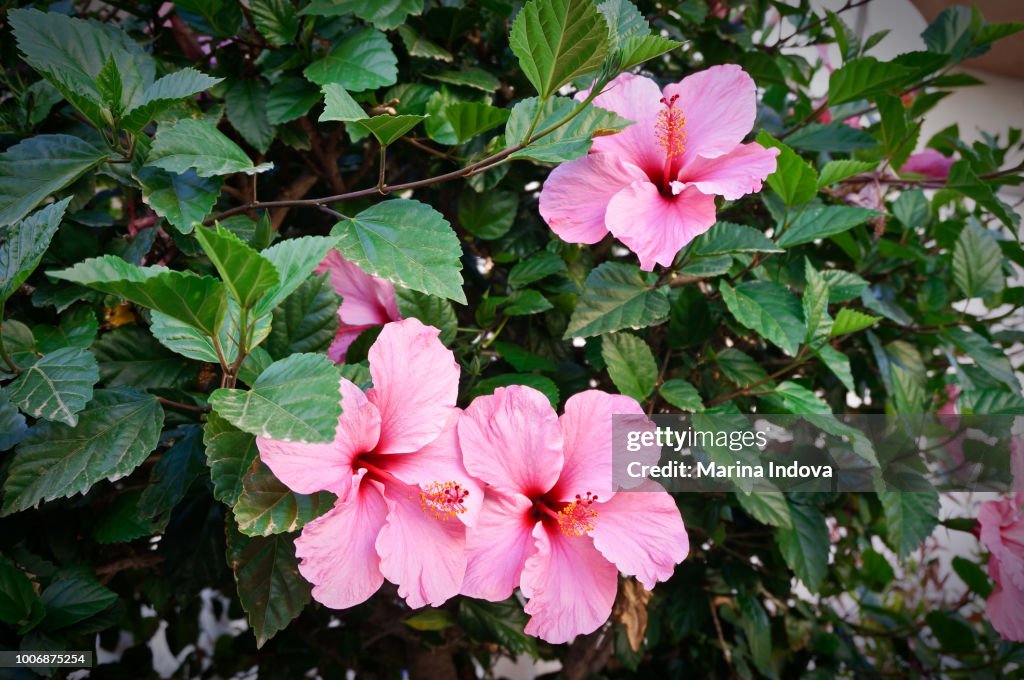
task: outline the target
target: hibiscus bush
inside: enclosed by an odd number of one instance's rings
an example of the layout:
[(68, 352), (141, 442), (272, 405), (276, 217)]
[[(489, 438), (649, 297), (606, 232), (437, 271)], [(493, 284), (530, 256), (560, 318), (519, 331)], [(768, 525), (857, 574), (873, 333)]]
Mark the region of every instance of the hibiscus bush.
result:
[[(980, 82), (956, 67), (1024, 26), (992, 23), (965, 6), (946, 10), (922, 33), (924, 48), (883, 61), (872, 54), (887, 32), (861, 37), (848, 23), (857, 1), (824, 13), (800, 1), (364, 0), (5, 3), (0, 25), (0, 545), (0, 651), (93, 650), (93, 677), (495, 677), (512, 661), (569, 677), (998, 676), (1024, 663), (1024, 521), (1014, 496), (991, 500), (978, 512), (920, 484), (914, 493), (675, 493), (612, 487), (612, 414), (661, 414), (1017, 414), (1024, 406), (1013, 350), (1024, 338), (1010, 323), (1021, 306), (1019, 215), (1000, 190), (1023, 181), (1021, 130), (991, 130), (969, 144), (955, 125), (925, 139), (921, 122), (948, 93)], [(26, 678), (70, 671), (40, 667), (0, 672)]]

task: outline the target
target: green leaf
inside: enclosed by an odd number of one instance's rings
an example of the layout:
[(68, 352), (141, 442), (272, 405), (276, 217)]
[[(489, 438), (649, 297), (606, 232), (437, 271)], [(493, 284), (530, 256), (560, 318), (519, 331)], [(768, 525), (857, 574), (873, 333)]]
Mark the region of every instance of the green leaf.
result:
[(524, 316), (539, 313), (553, 308), (552, 303), (542, 294), (538, 291), (530, 289), (515, 291), (509, 298), (507, 305), (503, 308), (502, 313), (506, 316)]
[(328, 83), (323, 85), (322, 89), (325, 99), (325, 109), (319, 118), (319, 122), (330, 121), (361, 121), (369, 117), (363, 109), (339, 83)]
[(830, 290), (830, 298), (832, 302), (845, 302), (858, 298), (868, 286), (868, 282), (858, 275), (842, 270), (826, 270), (821, 273), (828, 283)]
[(283, 124), (297, 119), (305, 115), (321, 100), (321, 90), (304, 79), (295, 77), (285, 77), (274, 84), (267, 96), (266, 109), (267, 121), (273, 125)]
[[(614, 113), (590, 104), (583, 112), (551, 133), (537, 139), (524, 148), (513, 153), (510, 158), (528, 158), (543, 162), (558, 163), (586, 156), (595, 136), (611, 134), (628, 127), (632, 122)], [(553, 97), (543, 102), (535, 97), (521, 100), (513, 108), (506, 127), (505, 136), (508, 149), (526, 144), (528, 132), (540, 106), (542, 108), (539, 120), (533, 132), (533, 137), (567, 118), (580, 103), (566, 97)]]
[(828, 99), (829, 106), (835, 106), (847, 102), (871, 97), (909, 84), (914, 81), (917, 75), (917, 69), (891, 62), (881, 62), (873, 57), (861, 57), (849, 61), (832, 73), (829, 80)]
[(759, 492), (747, 493), (737, 492), (735, 496), (737, 501), (743, 510), (760, 522), (771, 526), (788, 529), (792, 528), (793, 524), (790, 506), (784, 493), (772, 492)]
[(274, 358), (283, 358), (292, 354), (325, 352), (333, 340), (338, 330), (338, 309), (341, 299), (332, 287), (328, 274), (312, 277), (301, 285), (274, 310), (271, 332), (266, 341), (265, 348)]
[(953, 257), (953, 280), (966, 297), (986, 297), (997, 294), (1005, 288), (1005, 276), (1002, 268), (1003, 256), (996, 239), (991, 231), (972, 220), (962, 230), (954, 248)]
[(308, 6), (303, 9), (301, 13), (325, 16), (341, 16), (351, 13), (381, 29), (393, 29), (404, 23), (409, 15), (419, 15), (423, 10), (423, 0), (312, 0)]
[(792, 528), (781, 528), (776, 531), (775, 538), (781, 553), (787, 564), (810, 591), (818, 592), (827, 573), (830, 542), (828, 529), (823, 516), (816, 507), (789, 501), (789, 506), (792, 523)]
[(240, 601), (256, 637), (257, 648), (261, 647), (274, 635), (287, 627), (289, 623), (299, 615), (310, 600), (311, 586), (299, 573), (293, 537), (282, 535), (265, 538), (247, 538), (228, 525), (226, 555), (233, 572)]
[(765, 401), (787, 412), (800, 415), (807, 414), (831, 414), (831, 410), (827, 404), (810, 390), (797, 383), (790, 381), (784, 381), (774, 388), (771, 394), (764, 397)]
[(108, 294), (120, 296), (142, 306), (159, 311), (184, 322), (208, 335), (215, 335), (223, 319), (226, 298), (223, 284), (212, 277), (196, 275), (190, 272), (171, 271), (161, 266), (141, 267), (134, 266), (115, 256), (107, 255), (81, 262), (69, 269), (47, 273), (51, 277), (76, 283)]
[(565, 337), (584, 337), (629, 328), (641, 328), (663, 321), (668, 315), (670, 307), (666, 289), (654, 288), (657, 277), (640, 271), (636, 265), (612, 262), (606, 262), (591, 271), (584, 285), (584, 292), (577, 303), (565, 333)]
[(159, 532), (162, 528), (152, 521), (140, 517), (138, 513), (138, 502), (142, 494), (142, 490), (132, 489), (118, 494), (110, 505), (103, 509), (94, 520), (91, 532), (93, 539), (100, 544), (127, 543), (143, 537)]
[(920, 35), (929, 51), (948, 54), (956, 61), (963, 59), (973, 47), (973, 29), (972, 12), (970, 8), (962, 6), (951, 6), (945, 8)]
[(396, 298), (399, 311), (402, 318), (417, 318), (426, 325), (435, 327), (441, 331), (439, 338), (444, 345), (448, 346), (454, 341), (457, 333), (458, 320), (451, 302), (446, 299), (402, 288), (396, 288)]
[(268, 93), (266, 83), (260, 80), (248, 79), (230, 80), (225, 95), (226, 112), (228, 120), (231, 124), (251, 146), (261, 153), (266, 153), (275, 136), (275, 131), (268, 119), (267, 108)]
[(135, 175), (141, 186), (143, 201), (182, 233), (188, 234), (211, 213), (220, 193), (222, 182), (220, 178), (201, 177), (192, 169), (181, 174), (171, 173), (156, 167), (141, 167)]
[(257, 459), (252, 464), (242, 479), (242, 491), (233, 507), (233, 511), (240, 531), (247, 536), (266, 536), (296, 531), (331, 508), (335, 499), (333, 495), (325, 492), (309, 495), (297, 494), (278, 480), (264, 463)]
[(438, 631), (447, 629), (455, 624), (455, 620), (452, 614), (445, 610), (432, 608), (427, 608), (420, 612), (402, 620), (404, 624), (415, 630), (424, 631)]
[(769, 376), (762, 366), (751, 357), (735, 348), (727, 348), (717, 354), (716, 360), (726, 378), (742, 388), (750, 387), (756, 384), (764, 384), (768, 382)]
[(823, 207), (807, 209), (800, 213), (778, 239), (778, 244), (785, 248), (800, 245), (839, 234), (865, 223), (872, 218), (884, 214), (867, 208), (848, 206), (823, 206)]
[(163, 454), (151, 472), (149, 483), (138, 500), (137, 511), (140, 518), (154, 521), (160, 527), (166, 526), (173, 510), (185, 496), (193, 482), (201, 476), (205, 476), (206, 468), (201, 426), (194, 425)]
[(553, 408), (557, 408), (559, 401), (559, 390), (557, 386), (551, 379), (541, 375), (526, 373), (518, 373), (514, 374), (504, 374), (481, 380), (475, 386), (470, 395), (470, 399), (491, 394), (499, 387), (506, 387), (512, 385), (523, 385), (531, 387), (541, 392), (547, 397)]
[(911, 228), (916, 228), (920, 226), (927, 220), (929, 213), (929, 203), (922, 190), (908, 190), (902, 192), (893, 205), (893, 215), (904, 225)]
[(524, 628), (528, 620), (528, 616), (515, 596), (501, 602), (490, 602), (463, 597), (459, 598), (458, 621), (463, 630), (475, 641), (498, 644), (514, 656), (528, 654), (533, 658), (537, 658), (537, 647), (536, 638), (524, 634)]
[(558, 371), (557, 365), (552, 361), (509, 342), (495, 341), (493, 345), (503, 359), (513, 366), (517, 371), (526, 372), (537, 370), (548, 372)]
[(100, 378), (106, 386), (133, 386), (143, 389), (184, 387), (192, 382), (196, 375), (195, 366), (183, 361), (163, 347), (148, 333), (138, 327), (124, 326), (110, 331), (101, 336), (91, 348), (99, 364)]
[(252, 307), (257, 300), (280, 282), (278, 274), (273, 265), (235, 235), (219, 225), (214, 229), (199, 227), (194, 235), (220, 275), (227, 290), (242, 307)]
[(254, 309), (255, 316), (260, 317), (269, 314), (311, 276), (313, 272), (329, 251), (338, 242), (336, 237), (305, 236), (279, 242), (259, 253), (274, 266), (280, 278), (280, 282), (271, 288), (257, 303)]
[(657, 365), (649, 347), (641, 338), (628, 333), (615, 333), (602, 337), (601, 354), (606, 364), (609, 375), (620, 392), (639, 401), (645, 400), (654, 390), (658, 373)]
[(945, 328), (943, 333), (960, 352), (971, 358), (974, 363), (993, 378), (1006, 385), (1015, 392), (1020, 392), (1021, 387), (1012, 363), (1002, 350), (980, 335), (970, 331), (955, 327)]
[(777, 169), (766, 180), (770, 187), (782, 198), (786, 205), (790, 207), (808, 202), (814, 198), (817, 192), (817, 175), (809, 163), (802, 158), (787, 146), (762, 130), (757, 136), (757, 142), (768, 148), (780, 148), (780, 153), (777, 157)]
[(853, 392), (856, 388), (849, 359), (846, 355), (828, 344), (825, 344), (814, 349), (815, 353), (822, 361), (840, 380), (844, 387)]
[(112, 57), (108, 57), (103, 67), (97, 75), (95, 80), (95, 84), (105, 109), (110, 112), (112, 119), (118, 119), (123, 111), (122, 102), (123, 88), (115, 61)]
[(428, 78), (453, 85), (481, 90), (488, 93), (493, 92), (499, 88), (501, 83), (494, 75), (480, 68), (469, 67), (458, 70), (444, 70), (439, 72), (424, 74)]
[[(167, 348), (183, 356), (199, 361), (217, 364), (220, 360), (211, 336), (195, 328), (184, 322), (157, 311), (152, 311), (150, 331), (157, 340)], [(231, 363), (237, 358), (238, 348), (234, 340), (240, 336), (240, 310), (238, 304), (231, 298), (227, 298), (226, 312), (219, 330), (216, 336), (226, 363)], [(270, 314), (258, 316), (253, 331), (253, 337), (250, 349), (259, 344), (270, 331)]]
[(690, 383), (681, 379), (671, 379), (664, 382), (659, 389), (660, 396), (670, 404), (684, 411), (692, 413), (698, 413), (704, 410), (703, 402), (697, 389)]
[(812, 152), (845, 153), (874, 147), (878, 145), (878, 141), (868, 132), (850, 126), (841, 121), (836, 121), (828, 124), (812, 123), (797, 130), (786, 138), (786, 142), (791, 148)]
[(951, 166), (947, 182), (948, 188), (952, 189), (971, 199), (1000, 219), (1008, 227), (1014, 228), (1020, 221), (1019, 215), (996, 196), (991, 185), (981, 179), (975, 174), (967, 160), (959, 160)]
[(35, 506), (40, 502), (85, 492), (101, 479), (118, 479), (132, 472), (156, 447), (164, 416), (155, 397), (125, 388), (95, 391), (92, 401), (78, 415), (78, 424), (74, 427), (58, 423), (39, 423), (18, 447), (4, 487), (4, 498), (0, 514), (6, 515)]
[(445, 107), (444, 114), (450, 123), (460, 144), (465, 142), (480, 134), (505, 123), (508, 119), (510, 114), (508, 110), (476, 102), (459, 102)]
[(359, 92), (395, 84), (397, 80), (397, 59), (386, 36), (373, 28), (365, 28), (348, 33), (336, 43), (329, 53), (321, 59), (309, 65), (303, 72), (307, 79), (319, 85), (336, 83), (351, 92)]
[(31, 628), (41, 620), (44, 615), (44, 610), (41, 600), (28, 576), (12, 562), (0, 555), (0, 622), (17, 627), (21, 633)]
[(459, 240), (442, 215), (428, 205), (410, 199), (393, 199), (375, 205), (346, 220), (339, 222), (332, 231), (332, 235), (341, 236), (337, 248), (345, 258), (354, 263), (369, 274), (386, 279), (397, 285), (429, 294), (449, 298), (465, 305), (466, 301), (462, 286)]
[(299, 28), (299, 19), (293, 5), (287, 0), (250, 0), (250, 10), (257, 29), (267, 40), (271, 44), (278, 47), (286, 47), (294, 40)]
[(450, 52), (420, 35), (407, 25), (404, 24), (397, 27), (398, 32), (410, 56), (419, 57), (438, 60), (446, 62), (451, 62), (453, 58)]
[(472, 191), (462, 191), (458, 206), (458, 217), (462, 227), (479, 238), (486, 240), (492, 240), (500, 238), (508, 232), (515, 220), (518, 208), (518, 195), (512, 191), (498, 191), (479, 193)]
[(243, 488), (244, 477), (259, 455), (254, 435), (239, 430), (215, 412), (211, 412), (204, 427), (203, 439), (206, 451), (207, 461), (211, 471), (214, 498), (230, 506), (234, 506)]
[(341, 410), (337, 391), (339, 377), (337, 369), (326, 356), (311, 354), (294, 354), (273, 364), (259, 376), (249, 391), (222, 388), (214, 391), (210, 398), (210, 404), (217, 413), (237, 427), (252, 434), (273, 439), (314, 443), (332, 442)]
[(684, 43), (673, 40), (657, 35), (646, 35), (642, 36), (631, 36), (622, 43), (621, 50), (622, 57), (621, 68), (626, 69), (630, 68), (682, 46)]
[(800, 345), (806, 337), (806, 326), (804, 322), (801, 303), (786, 289), (771, 281), (754, 281), (739, 284), (735, 289), (724, 283), (720, 287), (722, 297), (730, 311), (742, 325), (758, 333), (791, 355), (795, 356)]
[(118, 599), (117, 594), (103, 586), (91, 575), (77, 575), (53, 581), (41, 594), (41, 599), (46, 611), (46, 615), (42, 625), (45, 630), (50, 631), (62, 629), (85, 620), (113, 605)]
[(706, 232), (696, 238), (690, 247), (688, 253), (694, 257), (700, 257), (724, 254), (764, 252), (778, 253), (783, 251), (760, 231), (748, 226), (719, 221)]
[[(991, 594), (992, 586), (987, 576), (980, 566), (971, 560), (961, 556), (954, 556), (952, 560), (952, 565), (953, 569), (970, 590), (982, 597), (986, 598)], [(969, 521), (974, 525), (974, 519)]]
[(146, 161), (146, 165), (158, 167), (172, 173), (182, 174), (191, 169), (202, 177), (212, 177), (242, 172), (251, 175), (261, 173), (273, 167), (273, 163), (264, 163), (256, 167), (241, 148), (209, 123), (193, 119), (182, 119), (171, 125), (162, 125), (158, 131), (154, 142)]
[(878, 495), (882, 503), (887, 529), (888, 542), (902, 560), (919, 546), (932, 532), (938, 523), (939, 498), (936, 490), (928, 491), (879, 491)]
[(386, 146), (397, 140), (423, 120), (426, 116), (416, 115), (394, 115), (384, 114), (360, 120), (359, 124), (371, 132), (381, 144)]
[(948, 613), (940, 610), (932, 610), (926, 614), (925, 619), (932, 633), (938, 641), (944, 654), (967, 655), (977, 650), (978, 641), (973, 626), (957, 612)]
[(508, 286), (516, 288), (521, 287), (540, 280), (548, 276), (566, 271), (567, 267), (563, 259), (556, 254), (546, 251), (541, 251), (517, 263), (510, 269), (508, 276)]
[(24, 416), (0, 393), (0, 451), (8, 450), (24, 439), (28, 432), (28, 428)]
[(107, 157), (106, 152), (77, 137), (61, 134), (48, 134), (32, 137), (10, 147), (0, 155), (0, 226), (13, 223), (23, 218), (48, 196), (65, 188), (93, 169)]
[(121, 120), (121, 127), (132, 132), (141, 132), (146, 125), (161, 113), (169, 109), (180, 101), (194, 96), (220, 83), (224, 79), (211, 77), (191, 68), (185, 68), (162, 77), (146, 88), (141, 99), (135, 107), (125, 113)]
[(8, 398), (30, 417), (65, 423), (74, 427), (78, 421), (78, 414), (92, 398), (94, 386), (99, 379), (99, 372), (95, 356), (86, 350), (78, 348), (64, 348), (43, 356), (34, 365), (20, 373), (17, 379), (8, 388)]
[(546, 99), (563, 86), (577, 77), (596, 70), (600, 67), (609, 47), (608, 25), (590, 0), (529, 0), (517, 15), (510, 32), (509, 45), (518, 59), (521, 68), (542, 99)]
[(828, 284), (822, 275), (811, 265), (810, 260), (805, 258), (805, 279), (806, 283), (802, 298), (803, 313), (807, 330), (805, 342), (812, 344), (818, 334), (822, 334), (827, 338), (831, 319), (828, 314), (829, 293)]
[(831, 336), (835, 337), (859, 331), (869, 327), (878, 322), (882, 317), (874, 316), (866, 314), (851, 308), (841, 308), (838, 313), (832, 325)]
[(853, 160), (834, 160), (828, 162), (821, 170), (817, 185), (819, 189), (826, 187), (853, 176), (871, 171), (879, 164), (876, 162), (872, 162)]
[(63, 219), (67, 207), (71, 199), (69, 197), (59, 202), (51, 204), (1, 231), (0, 236), (4, 241), (0, 244), (0, 303), (6, 301), (13, 293), (17, 291), (38, 265)]

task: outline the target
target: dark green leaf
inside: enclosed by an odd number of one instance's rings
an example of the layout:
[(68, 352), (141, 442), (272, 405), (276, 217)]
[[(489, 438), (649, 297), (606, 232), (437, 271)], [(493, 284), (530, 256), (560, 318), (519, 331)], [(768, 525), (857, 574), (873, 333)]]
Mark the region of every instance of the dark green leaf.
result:
[(287, 0), (250, 0), (250, 10), (254, 21), (258, 30), (271, 44), (280, 47), (288, 46), (294, 39), (299, 28), (299, 19), (292, 3)]
[(268, 91), (267, 84), (261, 80), (239, 79), (230, 81), (225, 94), (226, 112), (228, 120), (246, 142), (261, 153), (265, 153), (274, 139), (275, 134), (274, 129), (268, 119), (267, 108)]
[(704, 410), (703, 402), (697, 389), (690, 383), (681, 379), (670, 379), (662, 384), (659, 389), (659, 393), (665, 401), (679, 409), (692, 413), (700, 412)]
[(866, 208), (849, 206), (825, 206), (803, 210), (777, 240), (780, 246), (787, 248), (825, 238), (847, 231), (866, 222), (876, 216), (883, 214)]
[(0, 226), (13, 223), (23, 218), (48, 196), (65, 188), (93, 169), (108, 156), (106, 152), (79, 138), (62, 134), (48, 134), (32, 137), (10, 147), (0, 155)]
[(710, 230), (697, 237), (690, 247), (688, 253), (695, 257), (737, 253), (768, 252), (782, 252), (782, 249), (777, 246), (760, 231), (750, 227), (729, 222), (719, 221)]
[(566, 337), (584, 337), (629, 328), (641, 328), (660, 322), (669, 314), (669, 304), (666, 289), (654, 288), (655, 276), (640, 271), (637, 266), (622, 263), (606, 262), (591, 271), (584, 286), (584, 291), (578, 302), (566, 331)]
[(0, 622), (17, 627), (22, 632), (26, 631), (31, 628), (41, 620), (44, 614), (44, 609), (40, 598), (33, 586), (32, 582), (26, 574), (7, 558), (0, 556)]
[(515, 220), (518, 206), (518, 194), (508, 191), (495, 191), (484, 193), (479, 193), (472, 191), (463, 191), (458, 204), (459, 221), (463, 228), (481, 239), (490, 240), (498, 239), (507, 233)]
[(294, 353), (309, 352), (325, 352), (336, 335), (339, 321), (337, 312), (341, 299), (334, 290), (327, 275), (312, 277), (302, 284), (274, 310), (271, 332), (265, 343), (265, 348), (274, 358), (283, 358)]
[(559, 401), (559, 391), (557, 385), (549, 378), (540, 375), (525, 373), (504, 374), (481, 380), (475, 386), (471, 393), (471, 398), (492, 394), (499, 387), (505, 387), (511, 385), (525, 385), (536, 389), (544, 394), (549, 400), (553, 408), (557, 408)]
[(508, 273), (508, 284), (512, 287), (521, 287), (540, 280), (548, 276), (566, 271), (566, 265), (563, 259), (556, 254), (546, 251), (541, 251), (515, 264)]
[(621, 332), (603, 336), (601, 353), (606, 364), (609, 375), (620, 392), (639, 401), (646, 399), (654, 390), (658, 373), (657, 365), (649, 347), (643, 340), (632, 334)]
[(396, 298), (399, 311), (402, 318), (417, 318), (426, 325), (435, 327), (441, 331), (439, 338), (447, 347), (456, 339), (458, 320), (451, 302), (446, 299), (402, 288), (396, 288)]
[(78, 414), (93, 397), (93, 387), (100, 378), (96, 358), (91, 352), (78, 348), (64, 348), (45, 355), (20, 374), (7, 390), (8, 398), (30, 417), (65, 423), (73, 428), (78, 422)]
[(295, 77), (288, 77), (280, 80), (271, 88), (267, 97), (266, 108), (268, 122), (273, 125), (285, 123), (295, 120), (305, 115), (321, 100), (321, 90), (304, 79)]
[(158, 167), (172, 173), (184, 173), (191, 169), (202, 177), (212, 177), (242, 172), (252, 175), (260, 173), (271, 168), (274, 164), (266, 162), (256, 167), (242, 149), (212, 125), (196, 119), (183, 119), (169, 126), (161, 125), (146, 161), (147, 165)]
[(118, 600), (117, 594), (103, 586), (92, 576), (78, 575), (53, 581), (40, 595), (46, 611), (46, 615), (42, 625), (47, 630), (51, 631), (65, 628), (88, 618), (108, 608)]
[(250, 307), (266, 293), (281, 282), (276, 270), (270, 262), (232, 233), (219, 226), (211, 229), (201, 227), (195, 231), (196, 238), (220, 275), (227, 290), (242, 307)]
[(0, 231), (0, 237), (3, 241), (0, 245), (0, 303), (6, 301), (25, 281), (38, 265), (46, 251), (63, 218), (70, 198), (47, 206), (28, 217)]
[(203, 436), (208, 465), (210, 466), (215, 499), (233, 507), (242, 491), (244, 477), (258, 456), (254, 435), (239, 430), (215, 412), (211, 412), (208, 417)]
[(882, 62), (873, 57), (861, 57), (849, 61), (831, 74), (829, 82), (828, 101), (830, 106), (836, 106), (843, 103), (860, 99), (864, 99), (912, 83), (918, 70), (892, 62)]
[(297, 494), (279, 481), (262, 461), (256, 459), (243, 477), (242, 490), (233, 508), (234, 515), (240, 531), (247, 536), (266, 536), (296, 531), (309, 522), (329, 510), (335, 499), (333, 495), (325, 492), (309, 495)]
[(816, 507), (789, 501), (792, 528), (780, 528), (775, 535), (776, 542), (787, 564), (810, 591), (817, 592), (821, 586), (827, 573), (830, 542), (828, 529), (823, 516)]
[(963, 228), (955, 246), (953, 256), (953, 280), (966, 297), (987, 297), (1001, 292), (1005, 286), (1005, 276), (1002, 270), (1003, 256), (993, 233), (972, 220)]
[(141, 167), (135, 175), (141, 185), (143, 201), (182, 233), (187, 234), (192, 232), (196, 223), (201, 223), (212, 210), (220, 193), (222, 182), (220, 178), (199, 176), (194, 170), (189, 170), (181, 174), (171, 173), (156, 167)]
[(938, 522), (939, 498), (937, 492), (933, 489), (929, 491), (906, 491), (898, 490), (878, 492), (884, 510), (890, 547), (894, 548), (901, 559), (906, 557), (919, 546), (931, 534)]
[(801, 304), (789, 291), (775, 283), (768, 281), (741, 282), (735, 289), (723, 283), (720, 288), (722, 297), (730, 311), (740, 323), (777, 345), (791, 355), (796, 355), (799, 346), (806, 338), (806, 326), (804, 322)]
[(304, 74), (309, 80), (319, 85), (335, 83), (352, 92), (360, 92), (394, 84), (397, 80), (397, 59), (386, 36), (381, 32), (371, 28), (364, 28), (348, 34), (335, 44), (328, 54), (305, 69)]

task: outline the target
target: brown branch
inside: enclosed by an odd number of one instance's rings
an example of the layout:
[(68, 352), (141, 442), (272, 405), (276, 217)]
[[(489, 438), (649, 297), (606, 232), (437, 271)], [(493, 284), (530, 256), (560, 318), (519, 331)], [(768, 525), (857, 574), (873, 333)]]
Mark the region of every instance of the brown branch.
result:
[(198, 413), (206, 413), (211, 411), (210, 406), (202, 407), (183, 403), (161, 397), (157, 397), (158, 402), (167, 407)]

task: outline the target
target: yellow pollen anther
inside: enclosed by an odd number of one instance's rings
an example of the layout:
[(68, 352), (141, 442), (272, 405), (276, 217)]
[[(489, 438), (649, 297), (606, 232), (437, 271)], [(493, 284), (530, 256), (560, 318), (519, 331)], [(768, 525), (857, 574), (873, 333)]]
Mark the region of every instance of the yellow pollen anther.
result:
[(446, 521), (450, 518), (464, 513), (467, 509), (464, 503), (470, 492), (454, 481), (438, 482), (435, 481), (426, 487), (420, 494), (421, 509), (435, 519)]
[(558, 514), (558, 523), (563, 534), (572, 537), (582, 536), (593, 530), (598, 513), (590, 507), (597, 500), (597, 496), (587, 492), (586, 497), (576, 496), (576, 500), (563, 507)]
[(679, 95), (673, 95), (670, 99), (661, 98), (663, 108), (659, 111), (656, 126), (656, 135), (658, 144), (664, 152), (667, 160), (684, 153), (686, 136), (685, 129), (686, 121), (681, 108), (674, 108)]

